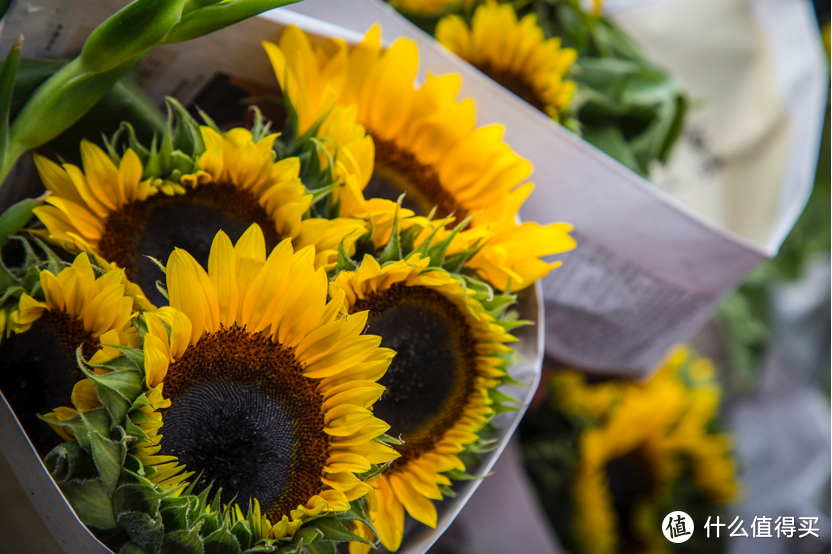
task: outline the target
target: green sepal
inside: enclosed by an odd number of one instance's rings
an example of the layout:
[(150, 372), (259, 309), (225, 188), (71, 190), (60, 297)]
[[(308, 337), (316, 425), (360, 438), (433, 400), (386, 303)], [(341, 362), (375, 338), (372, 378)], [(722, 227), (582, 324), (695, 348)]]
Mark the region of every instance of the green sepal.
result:
[[(253, 535), (247, 522), (241, 519), (235, 522), (230, 531), (234, 535), (243, 551), (248, 550), (253, 545), (252, 543)], [(230, 502), (226, 509), (231, 506)]]
[[(106, 346), (110, 346), (117, 349), (121, 352), (135, 364), (137, 368), (144, 368), (144, 355), (143, 350), (125, 346), (106, 344)], [(141, 333), (142, 327), (140, 325), (138, 328)], [(146, 332), (146, 325), (143, 328)], [(143, 326), (143, 323), (139, 324)]]
[[(48, 453), (43, 462), (55, 482), (59, 484), (80, 476), (78, 474), (84, 472), (82, 468), (85, 464), (89, 466), (89, 454), (75, 441), (63, 443), (57, 446)], [(93, 476), (94, 466), (85, 472)]]
[(76, 352), (76, 358), (80, 369), (91, 382), (98, 398), (112, 418), (111, 429), (121, 423), (131, 407), (135, 398), (141, 394), (143, 377), (138, 370), (127, 370), (115, 371), (102, 375), (98, 375), (87, 369), (82, 354), (82, 349), (80, 346)]
[(372, 465), (371, 469), (365, 472), (356, 475), (359, 479), (363, 481), (367, 481), (372, 478), (380, 474), (389, 466), (390, 462), (378, 465)]
[(189, 504), (188, 497), (169, 497), (161, 500), (159, 510), (166, 532), (177, 530), (185, 530), (189, 529), (187, 514), (190, 508)]
[(114, 512), (118, 518), (123, 514), (134, 512), (153, 514), (157, 513), (164, 494), (158, 492), (153, 487), (140, 484), (122, 484), (117, 487), (112, 496)]
[(198, 517), (202, 524), (201, 531), (203, 535), (209, 535), (217, 531), (226, 520), (221, 518), (222, 517), (213, 510), (202, 514)]
[(132, 542), (128, 542), (121, 547), (120, 551), (119, 549), (119, 554), (148, 554), (146, 551), (134, 543)]
[(102, 529), (111, 529), (118, 525), (113, 512), (112, 500), (99, 479), (90, 479), (88, 480), (73, 480), (62, 483), (60, 489), (71, 505), (74, 511), (85, 525)]
[(402, 259), (402, 251), (398, 226), (398, 217), (400, 205), (404, 195), (399, 197), (394, 215), (393, 226), (390, 238), (379, 256), (377, 261), (381, 266), (389, 262), (395, 262)]
[(350, 502), (350, 509), (345, 512), (337, 514), (336, 516), (341, 523), (352, 521), (359, 521), (365, 525), (378, 537), (378, 533), (368, 512), (366, 497), (362, 497)]
[(338, 189), (343, 187), (343, 185), (339, 183), (333, 183), (333, 184), (310, 190), (307, 190), (307, 192), (312, 194), (311, 205), (315, 205), (319, 201), (324, 198), (331, 195), (334, 191)]
[(96, 430), (100, 432), (109, 433), (111, 423), (111, 419), (105, 408), (101, 407), (84, 412), (80, 412), (76, 415), (70, 418), (63, 420), (46, 420), (41, 417), (42, 420), (52, 425), (71, 429), (79, 446), (88, 451), (90, 450), (90, 440), (89, 436), (90, 430)]
[(199, 536), (198, 527), (187, 531), (175, 531), (171, 533), (166, 533), (163, 539), (161, 554), (204, 554), (201, 537)]
[(124, 529), (131, 541), (144, 550), (149, 554), (159, 554), (161, 550), (164, 534), (164, 530), (161, 517), (153, 518), (148, 513), (140, 512), (126, 512), (118, 516), (118, 524)]
[(338, 256), (335, 270), (336, 274), (342, 271), (354, 271), (358, 269), (358, 264), (348, 256), (344, 247), (343, 239), (339, 244), (338, 249)]
[(323, 532), (316, 528), (311, 526), (304, 526), (297, 531), (293, 537), (295, 541), (302, 545), (310, 545), (320, 540), (323, 536)]
[[(221, 527), (206, 535), (203, 544), (205, 554), (239, 554), (241, 551), (240, 545), (236, 538), (230, 531), (228, 519), (225, 519)], [(203, 526), (203, 535), (206, 530)]]
[(362, 537), (353, 533), (339, 521), (334, 517), (328, 517), (311, 522), (309, 525), (320, 531), (322, 535), (320, 541), (347, 541), (360, 542), (372, 546), (373, 543)]
[[(124, 440), (113, 441), (104, 437), (97, 430), (91, 430), (89, 435), (91, 452), (103, 486), (108, 494), (113, 494), (120, 479), (122, 466), (127, 452), (127, 448)], [(122, 433), (121, 428), (116, 428)]]
[[(452, 232), (440, 242), (428, 248), (428, 256), (430, 257), (431, 261), (430, 265), (434, 267), (443, 267), (445, 260), (445, 253), (452, 240), (473, 220), (473, 216), (468, 216), (454, 228)], [(443, 228), (448, 220), (447, 217), (442, 226)], [(431, 241), (426, 241), (429, 246)], [(432, 240), (433, 235), (432, 233), (431, 238)]]
[(464, 481), (479, 480), (483, 479), (491, 474), (489, 474), (481, 477), (472, 475), (460, 470), (456, 469), (452, 469), (443, 473), (450, 479), (460, 481)]

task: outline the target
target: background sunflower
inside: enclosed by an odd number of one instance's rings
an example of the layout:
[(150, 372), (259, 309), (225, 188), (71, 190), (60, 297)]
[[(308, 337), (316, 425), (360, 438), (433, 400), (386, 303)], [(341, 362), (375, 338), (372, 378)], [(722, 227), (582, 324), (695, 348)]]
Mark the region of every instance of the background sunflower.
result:
[[(661, 519), (672, 510), (683, 510), (699, 522), (720, 513), (739, 496), (729, 438), (718, 430), (717, 416), (719, 390), (713, 379), (713, 365), (684, 347), (671, 353), (654, 378), (643, 384), (617, 380), (595, 381), (575, 372), (558, 372), (551, 377), (549, 404), (526, 419), (521, 427), (528, 472), (541, 491), (541, 502), (560, 538), (571, 551), (592, 553), (617, 552), (669, 552), (673, 545), (661, 536)], [(695, 536), (683, 545), (691, 551), (716, 551), (724, 546), (713, 537), (703, 545), (704, 536)]]

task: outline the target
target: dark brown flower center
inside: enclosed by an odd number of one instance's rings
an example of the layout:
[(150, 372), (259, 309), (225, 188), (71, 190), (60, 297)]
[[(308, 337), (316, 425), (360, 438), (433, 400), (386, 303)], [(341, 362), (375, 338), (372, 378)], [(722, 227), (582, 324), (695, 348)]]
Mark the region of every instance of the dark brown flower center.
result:
[(0, 389), (11, 406), (38, 453), (43, 456), (63, 441), (51, 428), (37, 417), (62, 406), (71, 406), (71, 394), (75, 383), (85, 377), (76, 364), (76, 349), (83, 344), (83, 353), (86, 358), (91, 357), (99, 346), (98, 342), (83, 326), (81, 322), (61, 311), (45, 311), (28, 331), (5, 338), (0, 343)]
[(476, 342), (464, 316), (453, 302), (434, 290), (420, 286), (408, 287), (399, 284), (360, 300), (352, 308), (353, 312), (371, 310), (367, 333), (382, 336), (382, 346), (394, 349), (397, 353), (385, 375), (380, 381), (387, 389), (374, 407), (376, 416), (391, 425), (390, 434), (404, 438), (405, 444), (397, 449), (402, 457), (393, 463), (393, 471), (406, 465), (408, 461), (433, 449), (446, 432), (458, 422), (473, 391), (476, 377)]
[(535, 91), (533, 86), (522, 76), (509, 71), (493, 69), (489, 63), (475, 66), (495, 81), (537, 109), (543, 112), (545, 111), (545, 104), (539, 97)]
[(176, 456), (186, 469), (200, 476), (194, 491), (198, 493), (213, 482), (212, 494), (222, 489), (222, 502), (227, 503), (234, 497), (243, 506), (247, 506), (250, 499), (256, 498), (273, 523), (321, 492), (321, 474), (327, 459), (328, 438), (325, 433), (321, 397), (312, 381), (303, 375), (292, 349), (286, 349), (261, 334), (251, 334), (236, 325), (202, 337), (197, 344), (189, 347), (181, 359), (172, 364), (165, 379), (163, 393), (173, 403), (162, 412), (163, 422), (160, 454)]
[(604, 469), (608, 481), (613, 503), (613, 508), (618, 517), (620, 534), (624, 551), (636, 551), (641, 542), (636, 531), (638, 523), (636, 509), (639, 504), (649, 500), (655, 490), (655, 484), (649, 465), (642, 452), (637, 450), (608, 462)]
[(422, 164), (412, 153), (397, 146), (394, 141), (383, 140), (373, 135), (375, 146), (375, 165), (372, 177), (364, 191), (365, 198), (383, 198), (396, 201), (402, 193), (406, 193), (402, 206), (412, 210), (418, 215), (427, 215), (436, 206), (436, 216), (443, 218), (454, 213), (458, 221), (464, 219), (468, 214), (450, 192), (444, 188), (433, 166)]
[(168, 303), (156, 288), (156, 282), (164, 279), (164, 275), (148, 257), (152, 257), (164, 264), (175, 247), (182, 248), (191, 254), (202, 266), (206, 268), (212, 242), (217, 232), (223, 230), (234, 243), (253, 224), (257, 222), (264, 234), (268, 252), (281, 241), (274, 223), (252, 194), (229, 184), (207, 184), (189, 190), (185, 195), (169, 196), (159, 193), (143, 201), (132, 202), (109, 215), (99, 245), (99, 252), (104, 258), (125, 268), (128, 278), (139, 285), (150, 301), (159, 306)]

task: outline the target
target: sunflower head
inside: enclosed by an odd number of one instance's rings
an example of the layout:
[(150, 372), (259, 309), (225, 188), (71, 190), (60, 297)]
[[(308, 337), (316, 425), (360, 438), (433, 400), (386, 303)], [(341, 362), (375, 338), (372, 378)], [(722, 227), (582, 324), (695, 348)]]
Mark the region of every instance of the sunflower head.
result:
[(561, 47), (559, 38), (545, 39), (535, 14), (529, 14), (519, 20), (511, 4), (499, 4), (492, 2), (481, 5), (476, 9), (470, 28), (462, 17), (455, 15), (446, 16), (437, 24), (436, 37), (441, 44), (556, 121), (564, 121), (576, 84), (566, 79), (566, 74), (578, 55), (574, 49)]
[[(625, 545), (636, 545), (643, 549), (662, 549), (666, 541), (658, 533), (662, 516), (675, 508), (694, 514), (718, 511), (737, 496), (734, 463), (730, 455), (730, 441), (728, 436), (715, 430), (719, 395), (710, 361), (696, 356), (689, 348), (676, 348), (652, 378), (644, 384), (611, 379), (590, 384), (585, 376), (571, 371), (560, 372), (551, 379), (553, 410), (542, 414), (561, 447), (573, 443), (578, 455), (574, 464), (554, 455), (550, 439), (539, 438), (529, 442), (527, 453), (532, 474), (539, 476), (553, 503), (571, 502), (574, 518), (565, 520), (562, 508), (550, 507), (550, 516), (558, 529), (579, 552), (617, 552)], [(555, 470), (571, 477), (568, 488), (554, 490), (544, 476)]]
[[(382, 51), (380, 28), (372, 28), (361, 43), (352, 47), (338, 40), (314, 44), (296, 27), (287, 27), (278, 44), (264, 43), (281, 87), (298, 113), (299, 129), (302, 133), (337, 105), (354, 110), (356, 122), (373, 141), (373, 164), (357, 164), (366, 169), (352, 172), (357, 178), (346, 182), (337, 205), (339, 216), (363, 219), (373, 231), (376, 244), (386, 242), (398, 209), (402, 217), (451, 217), (456, 223), (464, 220), (478, 238), (488, 235), (465, 264), (500, 290), (525, 288), (557, 266), (539, 258), (574, 248), (567, 224), (538, 225), (533, 223), (516, 224), (517, 211), (533, 189), (532, 183), (522, 184), (531, 171), (531, 165), (502, 141), (503, 127), (494, 125), (476, 128), (473, 100), (456, 101), (461, 82), (459, 75), (429, 76), (420, 88), (415, 87), (419, 54), (414, 42), (401, 38)], [(347, 151), (342, 138), (338, 151)], [(369, 159), (370, 148), (364, 150)]]
[(481, 441), (480, 433), (496, 410), (501, 410), (504, 397), (495, 391), (498, 386), (509, 381), (506, 371), (511, 351), (507, 344), (515, 339), (506, 332), (515, 322), (500, 317), (513, 299), (501, 298), (464, 286), (461, 281), (440, 268), (431, 267), (431, 257), (412, 252), (407, 258), (380, 263), (368, 254), (354, 271), (341, 271), (330, 284), (333, 295), (343, 293), (348, 312), (369, 311), (368, 331), (381, 336), (382, 344), (398, 352), (387, 373), (380, 381), (387, 388), (374, 412), (391, 425), (390, 433), (404, 441), (397, 449), (401, 456), (375, 481), (370, 501), (370, 512), (382, 544), (390, 550), (397, 550), (402, 540), (404, 513), (429, 526), (435, 526), (437, 515), (433, 500), (441, 500), (451, 484), (451, 478), (462, 476), (466, 467), (459, 455)]
[(336, 233), (350, 247), (350, 234), (364, 228), (363, 221), (309, 219), (311, 204), (323, 197), (308, 191), (300, 179), (301, 162), (297, 157), (275, 158), (274, 146), (278, 135), (269, 132), (269, 127), (258, 118), (252, 130), (237, 128), (223, 133), (211, 125), (201, 127), (176, 103), (179, 112), (176, 126), (169, 122), (168, 130), (160, 144), (147, 149), (140, 145), (128, 127), (122, 155), (118, 151), (126, 136), (117, 134), (108, 144), (108, 152), (87, 141), (80, 144), (83, 169), (71, 164), (60, 165), (36, 155), (36, 165), (47, 189), (52, 193), (34, 213), (46, 227), (45, 236), (71, 250), (88, 250), (122, 268), (155, 305), (164, 305), (166, 300), (155, 284), (161, 275), (155, 260), (165, 260), (175, 247), (185, 248), (203, 265), (207, 264), (211, 240), (220, 228), (236, 241), (252, 223), (260, 226), (268, 248), (273, 248), (285, 238), (293, 238), (296, 245), (316, 245), (317, 264), (334, 264), (335, 252), (331, 235)]
[(0, 388), (38, 451), (44, 455), (56, 442), (56, 437), (37, 417), (58, 405), (68, 403), (75, 383), (84, 377), (75, 363), (77, 351), (97, 362), (102, 358), (97, 352), (102, 343), (137, 344), (138, 337), (129, 323), (133, 313), (134, 299), (127, 294), (123, 270), (104, 268), (93, 264), (86, 253), (82, 253), (67, 267), (53, 257), (48, 269), (38, 270), (39, 263), (31, 267), (24, 278), (9, 291), (0, 310), (3, 332), (0, 338)]
[[(364, 334), (368, 313), (345, 314), (344, 293), (333, 293), (329, 299), (325, 269), (316, 266), (313, 246), (294, 250), (290, 238), (281, 242), (267, 257), (263, 231), (253, 225), (234, 245), (223, 232), (217, 234), (210, 249), (207, 272), (189, 253), (176, 248), (165, 267), (170, 306), (143, 314), (136, 324), (142, 336), (142, 350), (126, 350), (128, 360), (139, 359), (141, 401), (132, 402), (124, 415), (124, 424), (138, 438), (127, 451), (142, 466), (147, 480), (162, 491), (177, 491), (188, 482), (194, 494), (207, 493), (219, 506), (235, 499), (241, 506), (256, 502), (263, 515), (262, 539), (278, 541), (290, 538), (308, 519), (347, 511), (373, 488), (363, 479), (399, 456), (380, 439), (390, 426), (373, 415), (372, 407), (385, 388), (378, 383), (395, 353), (380, 346), (381, 338)], [(105, 376), (88, 375), (76, 388), (75, 403), (82, 415), (107, 404), (99, 389)], [(55, 412), (56, 426), (74, 419)]]

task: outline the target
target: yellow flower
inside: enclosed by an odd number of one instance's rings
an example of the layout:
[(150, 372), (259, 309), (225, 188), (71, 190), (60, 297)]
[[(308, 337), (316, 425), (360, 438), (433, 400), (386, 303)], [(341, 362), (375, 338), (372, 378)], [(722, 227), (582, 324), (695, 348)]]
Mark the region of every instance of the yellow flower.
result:
[(47, 270), (42, 271), (39, 278), (42, 301), (23, 293), (0, 330), (0, 337), (7, 335), (0, 343), (0, 387), (38, 451), (44, 454), (56, 444), (54, 435), (36, 417), (59, 405), (68, 403), (74, 384), (85, 377), (76, 364), (76, 350), (80, 347), (85, 358), (91, 358), (91, 363), (99, 363), (106, 359), (106, 352), (98, 350), (101, 344), (136, 344), (138, 337), (130, 323), (133, 312), (134, 299), (127, 295), (123, 270), (109, 270), (97, 277), (87, 253), (82, 253), (67, 267), (55, 274)]
[(201, 134), (206, 149), (198, 159), (198, 170), (175, 181), (145, 174), (149, 169), (143, 166), (138, 155), (129, 148), (116, 165), (108, 155), (94, 144), (84, 141), (81, 145), (83, 169), (70, 164), (59, 165), (37, 155), (35, 161), (44, 184), (51, 193), (45, 205), (33, 210), (47, 229), (48, 238), (70, 250), (88, 250), (124, 269), (154, 303), (163, 304), (165, 299), (157, 292), (155, 283), (162, 275), (150, 257), (164, 261), (175, 246), (188, 248), (202, 264), (206, 262), (211, 238), (220, 228), (237, 239), (253, 222), (261, 225), (268, 248), (273, 248), (284, 238), (292, 237), (296, 246), (314, 244), (314, 237), (335, 233), (340, 239), (326, 246), (316, 243), (316, 264), (333, 267), (337, 256), (337, 243), (364, 229), (361, 221), (303, 219), (312, 199), (299, 179), (300, 163), (298, 157), (274, 161), (272, 147), (277, 135), (269, 135), (256, 142), (248, 130), (235, 128), (222, 135), (207, 127), (201, 127)]
[(455, 100), (461, 81), (459, 75), (432, 76), (417, 90), (414, 85), (418, 62), (416, 44), (402, 38), (382, 52), (378, 26), (370, 30), (361, 43), (350, 49), (343, 41), (335, 40), (313, 47), (304, 33), (292, 26), (283, 31), (279, 45), (264, 43), (279, 83), (297, 110), (301, 134), (336, 105), (357, 107), (357, 121), (374, 141), (374, 167), (365, 184), (364, 177), (345, 180), (340, 216), (369, 219), (380, 230), (378, 240), (384, 242), (383, 233), (389, 231), (396, 209), (395, 199), (406, 192), (401, 217), (433, 213), (441, 219), (452, 214), (457, 222), (473, 215), (468, 229), (487, 241), (468, 265), (497, 288), (523, 289), (558, 265), (545, 263), (539, 258), (574, 248), (568, 224), (553, 224), (543, 227), (534, 223), (516, 224), (516, 212), (534, 187), (531, 183), (522, 184), (532, 168), (502, 141), (503, 128), (499, 124), (476, 128), (474, 102)]
[[(721, 505), (732, 501), (737, 495), (734, 464), (729, 454), (730, 446), (727, 435), (710, 432), (709, 427), (717, 414), (719, 394), (712, 380), (713, 370), (708, 360), (697, 358), (688, 348), (676, 348), (657, 374), (645, 384), (616, 381), (588, 385), (584, 376), (571, 372), (560, 373), (553, 378), (556, 405), (568, 413), (581, 413), (592, 422), (580, 438), (579, 459), (573, 478), (573, 496), (575, 504), (573, 535), (582, 552), (603, 553), (618, 552), (623, 533), (658, 552), (666, 551), (663, 538), (658, 536), (657, 507), (668, 501), (672, 486), (689, 472), (689, 478), (708, 502)], [(628, 482), (630, 513), (616, 513), (613, 481)]]
[(565, 75), (577, 57), (575, 49), (561, 48), (560, 38), (545, 39), (535, 14), (528, 14), (518, 21), (514, 8), (509, 4), (498, 5), (492, 2), (477, 8), (470, 28), (460, 16), (450, 15), (439, 21), (436, 30), (436, 39), (452, 52), (473, 65), (518, 96), (557, 121), (567, 109), (575, 89), (575, 83), (565, 79)]
[(294, 253), (290, 238), (283, 241), (267, 256), (263, 231), (254, 224), (234, 246), (225, 233), (217, 233), (210, 250), (207, 273), (189, 253), (177, 248), (168, 259), (166, 276), (171, 305), (142, 315), (147, 331), (143, 338), (146, 403), (136, 423), (149, 438), (137, 445), (135, 454), (151, 472), (151, 480), (169, 490), (197, 475), (196, 493), (212, 483), (221, 489), (224, 503), (234, 497), (244, 507), (250, 498), (258, 502), (271, 522), (262, 537), (277, 539), (292, 535), (305, 520), (326, 511), (348, 511), (350, 502), (367, 494), (373, 489), (357, 475), (399, 457), (392, 449), (375, 440), (390, 428), (373, 414), (372, 407), (385, 389), (378, 382), (396, 353), (380, 346), (380, 337), (363, 334), (369, 313), (344, 314), (344, 294), (335, 292), (327, 302), (327, 275), (322, 267), (315, 269), (315, 248), (306, 246)]
[[(427, 271), (429, 260), (415, 254), (406, 259), (380, 266), (374, 258), (366, 256), (356, 272), (340, 272), (331, 283), (332, 295), (344, 294), (348, 311), (370, 310), (368, 331), (382, 336), (382, 345), (395, 349), (397, 354), (382, 382), (388, 390), (375, 408), (376, 414), (391, 424), (391, 434), (402, 438), (404, 444), (396, 450), (402, 455), (373, 484), (374, 490), (370, 499), (370, 512), (381, 542), (388, 550), (396, 551), (401, 543), (405, 511), (425, 525), (436, 527), (437, 515), (433, 500), (441, 500), (443, 488), (452, 484), (444, 473), (453, 469), (464, 471), (466, 466), (457, 455), (478, 439), (478, 434), (492, 414), (490, 393), (505, 375), (505, 359), (499, 355), (511, 351), (505, 343), (516, 340), (503, 329), (475, 298), (468, 296), (460, 283), (443, 271)], [(352, 543), (351, 551), (367, 551), (360, 544)]]

